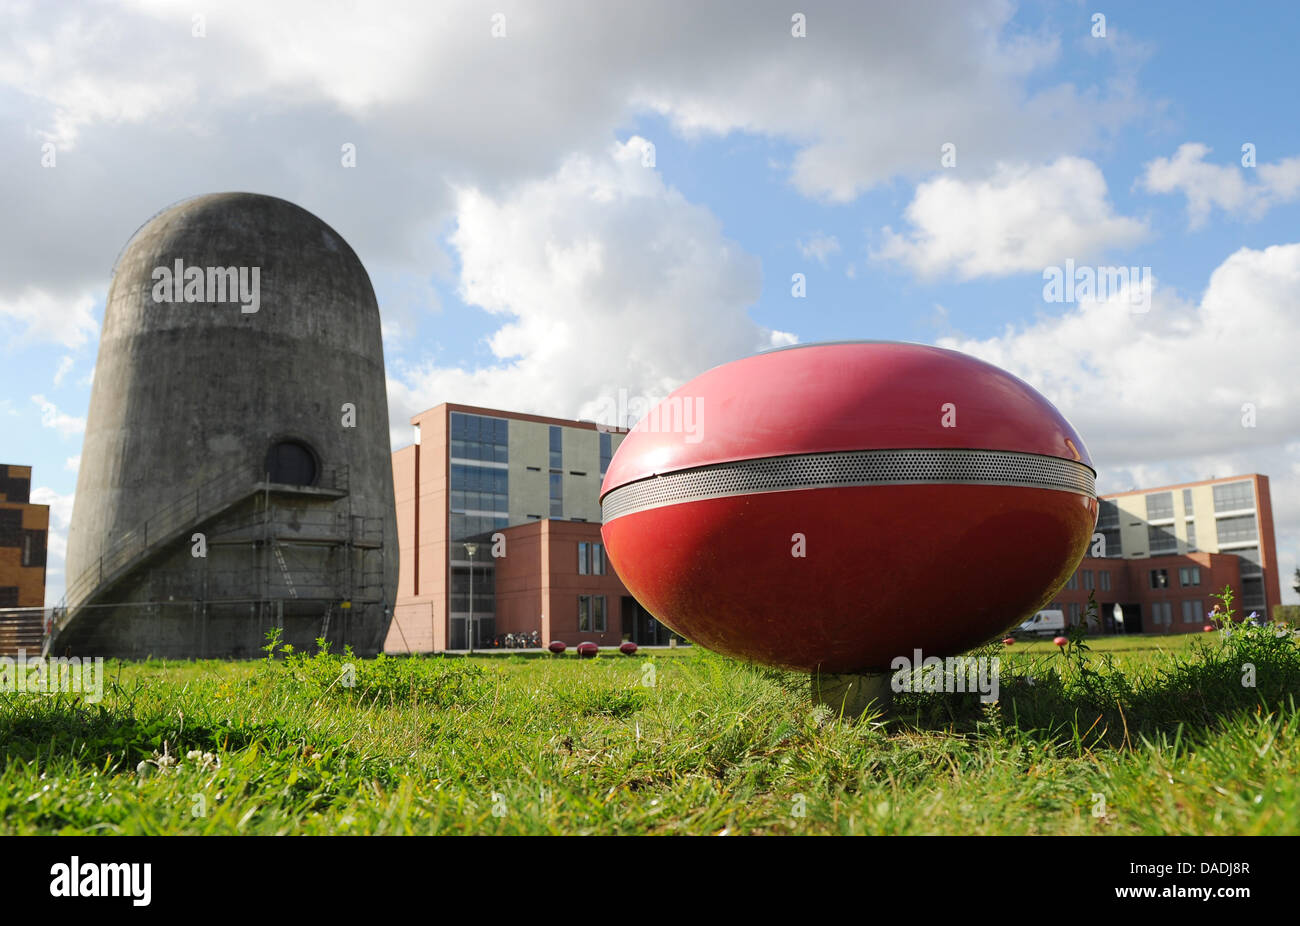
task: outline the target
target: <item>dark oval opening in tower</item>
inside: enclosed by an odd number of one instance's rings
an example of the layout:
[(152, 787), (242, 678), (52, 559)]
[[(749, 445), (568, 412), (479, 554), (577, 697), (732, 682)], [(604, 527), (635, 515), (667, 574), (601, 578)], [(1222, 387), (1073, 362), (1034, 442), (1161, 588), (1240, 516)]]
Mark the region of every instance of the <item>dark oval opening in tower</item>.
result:
[(274, 444), (268, 453), (265, 468), (270, 482), (291, 485), (309, 486), (316, 484), (318, 469), (315, 453), (303, 441), (287, 440)]

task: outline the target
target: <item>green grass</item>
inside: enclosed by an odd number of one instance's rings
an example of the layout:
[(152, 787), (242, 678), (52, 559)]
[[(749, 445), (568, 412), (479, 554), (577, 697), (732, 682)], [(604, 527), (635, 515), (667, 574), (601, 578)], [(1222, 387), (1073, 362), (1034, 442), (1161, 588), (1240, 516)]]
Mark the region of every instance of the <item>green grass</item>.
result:
[[(69, 695), (0, 695), (0, 833), (19, 833), (433, 833), (518, 834), (565, 833), (864, 833), (1293, 834), (1300, 830), (1300, 645), (1267, 632), (1091, 641), (1092, 651), (1060, 652), (1051, 642), (985, 650), (1003, 659), (1000, 701), (984, 706), (971, 694), (899, 694), (892, 716), (843, 721), (809, 703), (807, 677), (743, 665), (696, 648), (650, 656), (349, 659), (339, 655), (289, 656), (267, 662), (110, 663), (104, 700), (94, 705)], [(1254, 664), (1256, 687), (1240, 684), (1245, 662)]]

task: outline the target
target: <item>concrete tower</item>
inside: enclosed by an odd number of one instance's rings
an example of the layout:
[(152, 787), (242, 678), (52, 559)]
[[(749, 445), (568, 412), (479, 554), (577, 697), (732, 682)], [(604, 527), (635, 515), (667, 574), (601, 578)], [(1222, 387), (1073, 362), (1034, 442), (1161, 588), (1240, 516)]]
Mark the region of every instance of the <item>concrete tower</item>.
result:
[(281, 627), (284, 639), (302, 649), (321, 636), (364, 655), (380, 650), (391, 618), (398, 564), (385, 380), (378, 308), (367, 273), (349, 245), (319, 218), (284, 200), (245, 192), (198, 196), (162, 211), (137, 232), (118, 259), (107, 300), (67, 551), (67, 611), (57, 617), (50, 652), (108, 656), (235, 657), (257, 656), (270, 628)]

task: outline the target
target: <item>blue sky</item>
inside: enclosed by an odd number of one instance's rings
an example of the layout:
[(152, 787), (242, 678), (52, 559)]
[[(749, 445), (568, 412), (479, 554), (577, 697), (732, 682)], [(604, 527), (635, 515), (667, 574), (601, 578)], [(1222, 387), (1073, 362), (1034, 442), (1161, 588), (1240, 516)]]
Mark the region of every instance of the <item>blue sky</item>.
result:
[[(1300, 288), (1300, 120), (1297, 115), (1299, 9), (1291, 4), (1138, 4), (1107, 10), (1075, 3), (806, 4), (807, 37), (792, 37), (788, 3), (670, 4), (633, 12), (580, 3), (392, 4), (383, 18), (345, 4), (223, 4), (200, 24), (176, 6), (143, 1), (119, 7), (9, 4), (0, 13), (0, 121), (6, 260), (0, 270), (0, 461), (33, 464), (38, 497), (55, 507), (49, 593), (62, 593), (62, 552), (112, 259), (136, 227), (165, 205), (198, 193), (237, 188), (280, 195), (313, 211), (347, 238), (369, 268), (383, 314), (394, 446), (407, 440), (409, 414), (445, 400), (572, 416), (588, 412), (618, 390), (660, 396), (705, 368), (775, 344), (865, 337), (945, 344), (999, 363), (1045, 392), (1085, 436), (1107, 491), (1255, 470), (1271, 476), (1285, 599), (1300, 546)], [(1125, 294), (1078, 304), (1043, 301), (1043, 270), (1069, 259), (1080, 265), (1149, 267), (1155, 282), (1147, 312), (1129, 312)], [(357, 144), (357, 167), (340, 166), (343, 142)], [(791, 274), (806, 275), (807, 297), (791, 297)], [(1256, 427), (1241, 427), (1242, 405), (1256, 407)], [(1106, 14), (1106, 36), (1093, 36), (1093, 13)], [(940, 163), (943, 143), (955, 144), (955, 165)], [(1244, 143), (1255, 145), (1256, 166), (1242, 166)], [(504, 14), (505, 36), (491, 35), (495, 12)]]

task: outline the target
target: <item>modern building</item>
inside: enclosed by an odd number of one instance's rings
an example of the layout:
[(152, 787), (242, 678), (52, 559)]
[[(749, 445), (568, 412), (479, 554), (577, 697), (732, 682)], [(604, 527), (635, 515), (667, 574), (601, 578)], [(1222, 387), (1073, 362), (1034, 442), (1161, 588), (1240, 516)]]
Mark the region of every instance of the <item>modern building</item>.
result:
[(245, 192), (190, 198), (159, 213), (138, 230), (119, 255), (109, 287), (68, 541), (66, 610), (61, 608), (50, 640), (52, 651), (134, 658), (246, 657), (259, 655), (268, 632), (279, 629), (285, 642), (311, 649), (319, 636), (364, 655), (378, 653), (386, 636), (396, 591), (396, 529), (380, 317), (369, 276), (349, 244), (319, 218), (286, 200)]
[(499, 636), (537, 632), (543, 645), (551, 641), (613, 643), (627, 639), (647, 644), (668, 642), (669, 632), (634, 601), (607, 563), (601, 541), (599, 491), (607, 465), (627, 431), (579, 421), (445, 403), (414, 416), (415, 442), (392, 453), (401, 564), (397, 603), (385, 647), (387, 652), (432, 652), (465, 649), (472, 615), (474, 648), (490, 647)]
[(31, 467), (0, 464), (0, 655), (15, 655), (20, 647), (33, 655), (40, 651), (42, 631), (42, 610), (45, 596), (47, 543), (49, 523), (49, 505), (30, 504)]
[(1101, 496), (1097, 531), (1104, 540), (1104, 557), (1086, 557), (1052, 606), (1065, 610), (1067, 622), (1078, 623), (1085, 613), (1090, 593), (1096, 593), (1099, 629), (1104, 632), (1172, 633), (1199, 630), (1216, 603), (1210, 596), (1231, 585), (1239, 617), (1255, 611), (1263, 621), (1281, 601), (1280, 586), (1268, 476), (1249, 474)]

